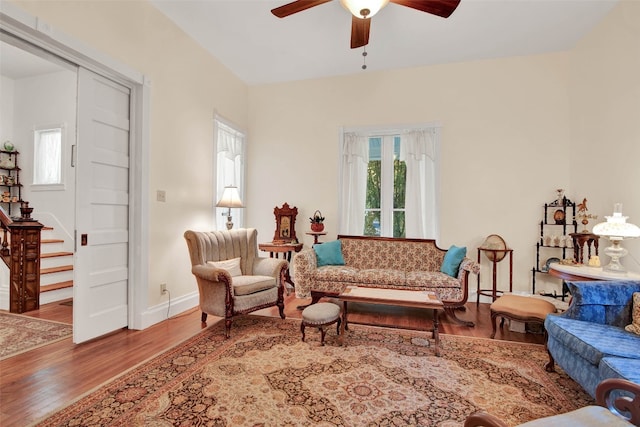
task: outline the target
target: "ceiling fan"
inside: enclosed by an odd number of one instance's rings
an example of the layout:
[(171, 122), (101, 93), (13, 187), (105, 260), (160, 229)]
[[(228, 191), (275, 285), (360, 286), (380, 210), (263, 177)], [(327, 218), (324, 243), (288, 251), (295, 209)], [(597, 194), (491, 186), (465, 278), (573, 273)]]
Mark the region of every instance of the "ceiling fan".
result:
[[(352, 13), (351, 46), (352, 49), (368, 45), (370, 31), (371, 19), (376, 13), (390, 2), (442, 17), (447, 18), (454, 12), (461, 0), (340, 0), (340, 3)], [(277, 17), (282, 18), (328, 2), (333, 0), (298, 0), (270, 10)]]

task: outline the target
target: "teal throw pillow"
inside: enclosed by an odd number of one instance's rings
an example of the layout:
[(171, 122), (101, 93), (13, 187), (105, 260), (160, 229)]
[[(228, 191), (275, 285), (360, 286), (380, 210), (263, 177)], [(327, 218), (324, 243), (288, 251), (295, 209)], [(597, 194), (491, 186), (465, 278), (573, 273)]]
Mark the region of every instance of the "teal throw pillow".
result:
[(459, 247), (452, 245), (449, 249), (445, 255), (441, 268), (441, 272), (453, 277), (457, 277), (460, 265), (463, 259), (466, 255), (466, 247)]
[(314, 245), (313, 248), (316, 254), (317, 262), (317, 267), (328, 265), (344, 265), (345, 263), (342, 255), (341, 244), (341, 240), (337, 240)]

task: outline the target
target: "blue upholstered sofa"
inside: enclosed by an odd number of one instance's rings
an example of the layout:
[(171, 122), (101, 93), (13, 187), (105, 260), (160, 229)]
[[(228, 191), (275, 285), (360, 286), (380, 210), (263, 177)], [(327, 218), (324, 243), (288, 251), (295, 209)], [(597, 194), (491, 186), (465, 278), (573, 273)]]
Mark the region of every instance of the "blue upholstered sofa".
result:
[(634, 292), (640, 292), (640, 282), (636, 281), (616, 280), (611, 281), (567, 282), (572, 298), (571, 303), (567, 311), (559, 315), (548, 315), (545, 321), (545, 327), (548, 335), (547, 348), (550, 358), (547, 370), (553, 371), (554, 361), (593, 397), (598, 383), (607, 378), (622, 378), (640, 384), (640, 335), (625, 331), (624, 327), (632, 322), (632, 297)]

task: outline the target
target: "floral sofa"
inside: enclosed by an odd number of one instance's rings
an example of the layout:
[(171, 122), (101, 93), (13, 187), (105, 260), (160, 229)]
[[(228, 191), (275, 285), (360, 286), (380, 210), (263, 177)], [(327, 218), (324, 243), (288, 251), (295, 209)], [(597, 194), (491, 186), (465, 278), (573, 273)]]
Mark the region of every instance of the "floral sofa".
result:
[(461, 320), (455, 314), (455, 309), (463, 309), (468, 297), (468, 281), (469, 273), (479, 274), (479, 265), (469, 258), (463, 257), (455, 278), (440, 271), (447, 250), (439, 248), (434, 240), (389, 238), (340, 235), (340, 240), (344, 265), (317, 265), (316, 251), (312, 248), (307, 248), (296, 254), (292, 261), (292, 269), (294, 273), (296, 297), (301, 298), (312, 297), (312, 305), (324, 296), (337, 296), (348, 286), (356, 286), (434, 291), (444, 305), (446, 314), (454, 321), (469, 326), (474, 326), (473, 322)]
[(632, 325), (629, 329), (640, 327), (640, 307), (640, 301), (635, 304), (636, 319), (632, 315), (633, 299), (640, 299), (632, 294), (640, 292), (640, 282), (623, 280), (609, 281), (567, 282), (572, 298), (568, 311), (558, 315), (548, 315), (545, 321), (545, 328), (548, 335), (547, 348), (550, 358), (547, 370), (552, 372), (555, 362), (594, 398), (597, 384), (607, 378), (621, 378), (640, 384), (640, 335), (626, 330), (625, 326)]

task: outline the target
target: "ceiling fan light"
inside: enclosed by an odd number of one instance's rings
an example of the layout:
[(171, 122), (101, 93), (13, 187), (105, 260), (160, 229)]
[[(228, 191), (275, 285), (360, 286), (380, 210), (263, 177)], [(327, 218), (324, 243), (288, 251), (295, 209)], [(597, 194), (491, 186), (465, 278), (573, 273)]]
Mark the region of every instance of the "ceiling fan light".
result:
[(354, 16), (358, 18), (364, 18), (361, 11), (365, 9), (369, 11), (365, 18), (370, 18), (373, 16), (385, 6), (388, 4), (389, 0), (340, 0), (340, 3)]

